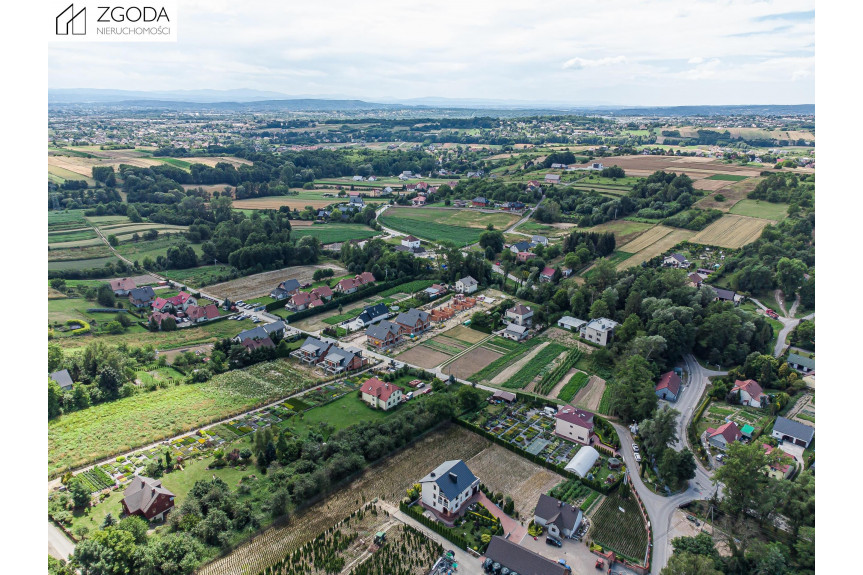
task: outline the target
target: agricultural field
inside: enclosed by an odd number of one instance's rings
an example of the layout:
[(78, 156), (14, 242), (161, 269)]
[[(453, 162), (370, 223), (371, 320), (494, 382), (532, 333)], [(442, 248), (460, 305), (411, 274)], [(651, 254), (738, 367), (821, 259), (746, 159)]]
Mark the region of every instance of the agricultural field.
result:
[(300, 238), (308, 236), (317, 238), (322, 244), (326, 244), (349, 241), (355, 239), (361, 240), (371, 238), (378, 234), (378, 232), (360, 224), (351, 224), (329, 223), (325, 224), (293, 228), (291, 234), (292, 238)]
[(608, 408), (602, 409), (602, 403), (604, 399), (607, 402), (610, 398), (606, 398), (606, 381), (595, 375), (591, 375), (585, 385), (578, 392), (570, 402), (571, 404), (576, 405), (590, 411), (604, 413), (608, 413)]
[(688, 239), (693, 243), (728, 248), (739, 248), (752, 242), (760, 237), (762, 230), (773, 222), (768, 220), (738, 215), (726, 214), (703, 230), (693, 235)]
[(178, 270), (164, 270), (159, 273), (168, 279), (193, 288), (199, 288), (216, 283), (222, 278), (229, 277), (232, 272), (232, 268), (230, 266), (218, 264)]
[(659, 225), (646, 232), (633, 241), (621, 247), (620, 252), (634, 254), (616, 264), (619, 271), (642, 263), (662, 254), (679, 243), (692, 238), (695, 232), (687, 230), (671, 228)]
[(510, 366), (534, 351), (536, 347), (544, 343), (542, 338), (534, 338), (523, 343), (519, 343), (499, 337), (495, 337), (481, 347), (501, 354), (501, 356), (482, 369), (471, 375), (468, 379), (478, 383), (486, 383), (505, 380), (506, 376), (499, 380), (500, 375)]
[(421, 344), (396, 356), (398, 360), (425, 368), (430, 369), (439, 365), (452, 357), (452, 354)]
[(738, 182), (746, 179), (748, 176), (735, 175), (729, 174), (715, 174), (704, 179), (711, 180), (727, 181), (734, 182)]
[(500, 358), (502, 354), (492, 350), (484, 346), (480, 346), (472, 351), (460, 357), (451, 363), (442, 368), (442, 372), (448, 375), (451, 374), (460, 379), (466, 379), (472, 374), (492, 363)]
[(567, 348), (557, 343), (549, 342), (547, 344), (537, 348), (537, 352), (527, 361), (520, 365), (517, 371), (513, 373), (504, 381), (500, 383), (504, 388), (511, 389), (525, 389), (528, 391), (534, 391), (533, 386), (534, 380), (543, 376), (554, 368), (554, 362), (563, 354), (567, 351)]
[(587, 232), (594, 232), (599, 233), (610, 232), (614, 234), (617, 247), (625, 245), (634, 240), (655, 226), (651, 224), (624, 220), (613, 220), (599, 225), (584, 229)]
[(573, 400), (578, 393), (584, 388), (588, 381), (589, 375), (580, 371), (576, 371), (557, 394), (557, 398), (568, 403)]
[(239, 547), (229, 555), (205, 565), (197, 571), (201, 575), (232, 575), (236, 573), (257, 573), (277, 563), (286, 555), (297, 549), (333, 525), (366, 502), (378, 497), (396, 505), (403, 496), (407, 488), (443, 461), (450, 459), (468, 460), (490, 445), (489, 441), (460, 427), (450, 425), (430, 433), (409, 449), (404, 450), (373, 467), (335, 493), (320, 502), (294, 514), (286, 523), (272, 527)]
[(458, 325), (443, 333), (444, 336), (472, 345), (478, 343), (487, 337), (489, 335), (462, 325)]
[(516, 215), (502, 212), (498, 213), (487, 213), (466, 209), (461, 210), (430, 208), (389, 208), (377, 218), (381, 225), (433, 241), (450, 240), (461, 246), (475, 243), (488, 224), (492, 224), (498, 230), (505, 230), (520, 218)]
[(142, 393), (57, 417), (48, 423), (49, 447), (48, 472), (52, 476), (66, 469), (73, 468), (165, 438), (182, 433), (294, 393), (309, 385), (316, 378), (310, 372), (289, 364), (286, 360), (277, 360), (218, 375), (208, 382), (192, 385), (183, 384), (165, 389)]
[(336, 277), (344, 275), (347, 271), (338, 265), (327, 263), (304, 266), (293, 266), (273, 271), (265, 272), (209, 286), (207, 292), (219, 297), (234, 300), (244, 300), (268, 295), (281, 282), (288, 279), (295, 278), (302, 284), (313, 282), (313, 273), (319, 269), (333, 269)]
[(82, 270), (100, 268), (104, 267), (108, 263), (117, 264), (120, 260), (114, 256), (107, 256), (88, 259), (63, 260), (55, 261), (48, 260), (48, 270)]
[(731, 208), (730, 213), (732, 214), (772, 220), (776, 222), (783, 220), (787, 217), (788, 204), (780, 203), (771, 203), (766, 201), (743, 199), (737, 203)]
[[(744, 180), (724, 186), (719, 190), (701, 199), (694, 206), (703, 209), (717, 209), (721, 211), (727, 212), (739, 201), (747, 197), (748, 194), (754, 190), (757, 185), (763, 178), (758, 177), (754, 178), (748, 178)], [(716, 199), (716, 195), (721, 195), (725, 198), (723, 202)]]
[(598, 509), (593, 518), (592, 526), (588, 535), (594, 542), (608, 549), (625, 556), (640, 563), (644, 561), (648, 540), (647, 530), (636, 500), (634, 495), (630, 494), (626, 499), (621, 498), (618, 490), (607, 497)]
[[(287, 196), (273, 196), (236, 200), (231, 204), (235, 209), (252, 210), (277, 210), (284, 206), (301, 211), (308, 205), (317, 210), (334, 204), (348, 202), (347, 197), (340, 198), (331, 190), (309, 190), (297, 189), (291, 190), (292, 194)], [(363, 199), (367, 203), (385, 203), (388, 199), (368, 197)]]

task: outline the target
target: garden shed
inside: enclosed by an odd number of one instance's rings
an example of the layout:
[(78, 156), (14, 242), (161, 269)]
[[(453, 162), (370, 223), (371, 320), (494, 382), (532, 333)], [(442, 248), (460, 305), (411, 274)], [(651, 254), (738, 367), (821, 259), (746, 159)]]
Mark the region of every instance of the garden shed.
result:
[(565, 467), (566, 470), (576, 473), (580, 477), (584, 478), (594, 465), (600, 456), (597, 450), (590, 446), (583, 446)]

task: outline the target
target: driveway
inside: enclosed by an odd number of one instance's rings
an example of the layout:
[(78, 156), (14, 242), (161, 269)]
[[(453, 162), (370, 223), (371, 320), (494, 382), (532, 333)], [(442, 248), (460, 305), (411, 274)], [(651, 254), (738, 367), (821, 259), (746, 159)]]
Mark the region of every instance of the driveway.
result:
[(571, 567), (574, 574), (586, 574), (596, 572), (595, 562), (598, 557), (590, 553), (585, 541), (579, 542), (571, 539), (563, 538), (561, 548), (547, 544), (545, 534), (535, 539), (527, 534), (520, 543), (521, 546), (555, 562), (562, 559)]
[(48, 554), (58, 559), (68, 559), (74, 551), (75, 545), (62, 531), (49, 521), (48, 524)]

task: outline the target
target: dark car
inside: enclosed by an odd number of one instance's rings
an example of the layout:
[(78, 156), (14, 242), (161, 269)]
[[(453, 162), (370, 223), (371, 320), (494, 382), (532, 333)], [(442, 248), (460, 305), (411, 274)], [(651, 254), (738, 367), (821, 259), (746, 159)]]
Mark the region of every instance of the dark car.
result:
[(562, 547), (562, 542), (552, 537), (547, 537), (546, 540), (546, 544), (558, 547)]

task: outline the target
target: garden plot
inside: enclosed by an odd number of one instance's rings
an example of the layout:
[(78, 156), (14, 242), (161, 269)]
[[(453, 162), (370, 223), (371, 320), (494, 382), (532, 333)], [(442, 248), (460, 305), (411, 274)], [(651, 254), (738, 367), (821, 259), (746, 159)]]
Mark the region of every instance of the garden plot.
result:
[(606, 498), (595, 514), (589, 536), (596, 543), (641, 564), (644, 560), (648, 542), (648, 532), (634, 495), (630, 494), (626, 499), (621, 498), (618, 490)]
[(772, 418), (767, 411), (760, 409), (738, 405), (733, 405), (723, 402), (712, 402), (696, 425), (699, 437), (707, 428), (716, 428), (728, 421), (734, 421), (739, 428), (749, 424), (755, 428), (755, 432), (759, 433), (770, 425)]
[(418, 366), (426, 369), (430, 369), (439, 365), (445, 361), (451, 358), (453, 354), (429, 347), (424, 344), (421, 344), (397, 356), (398, 360), (409, 364)]
[(465, 379), (502, 357), (502, 353), (481, 346), (465, 354), (441, 369), (443, 373), (449, 375), (451, 374), (460, 379)]
[(475, 330), (463, 325), (459, 325), (443, 333), (443, 335), (462, 342), (470, 344), (475, 344), (488, 337), (488, 334)]
[(502, 385), (509, 381), (513, 376), (523, 370), (527, 364), (531, 362), (543, 349), (550, 345), (550, 342), (543, 342), (536, 347), (526, 356), (505, 369), (491, 380), (491, 385)]
[(606, 381), (595, 375), (591, 375), (587, 383), (576, 395), (570, 403), (591, 411), (595, 411), (599, 410), (600, 404), (606, 389)]

